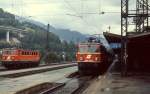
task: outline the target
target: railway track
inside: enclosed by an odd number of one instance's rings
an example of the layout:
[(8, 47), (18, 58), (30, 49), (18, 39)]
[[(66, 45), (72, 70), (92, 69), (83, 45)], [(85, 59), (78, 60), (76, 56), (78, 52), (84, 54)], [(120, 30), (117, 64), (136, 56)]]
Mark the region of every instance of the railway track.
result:
[(105, 77), (109, 75), (109, 73), (112, 69), (116, 62), (116, 60), (114, 60), (114, 61), (108, 69), (107, 72), (102, 75), (92, 76), (86, 76), (78, 75), (80, 74), (73, 76), (75, 75), (71, 76), (71, 79), (65, 83), (63, 83), (60, 87), (56, 87), (50, 88), (38, 94), (81, 94), (85, 90), (94, 82), (98, 80), (102, 80), (102, 82), (104, 78), (105, 80)]
[[(32, 87), (24, 89), (15, 93), (16, 94), (80, 94), (87, 88), (88, 88), (89, 85), (93, 83), (93, 81), (99, 77), (95, 76), (82, 76), (78, 74), (76, 74), (77, 73), (77, 72), (70, 73), (73, 74), (72, 76), (71, 74), (71, 76), (67, 76), (67, 78), (61, 79), (55, 82), (56, 81), (52, 82), (48, 82), (36, 85)], [(69, 79), (67, 80), (65, 82), (65, 79)], [(75, 76), (74, 74), (72, 73), (75, 73)]]
[(78, 94), (85, 90), (88, 86), (93, 80), (94, 79), (98, 78), (97, 77), (91, 76), (82, 76), (78, 75), (74, 77), (67, 81), (68, 82), (63, 83), (59, 86), (53, 87), (46, 90), (38, 94)]
[[(45, 91), (45, 89), (53, 87), (54, 88), (62, 83), (63, 83), (69, 80), (71, 78), (65, 78), (69, 75), (77, 71), (77, 67), (75, 66), (71, 67), (68, 67), (45, 72), (32, 75), (23, 76), (21, 77), (9, 78), (5, 78), (1, 80), (1, 77), (0, 80), (0, 94), (37, 94), (40, 92), (37, 92), (38, 90), (43, 91), (43, 88)], [(28, 92), (29, 93), (24, 93), (24, 92)], [(35, 91), (35, 93), (32, 92)]]

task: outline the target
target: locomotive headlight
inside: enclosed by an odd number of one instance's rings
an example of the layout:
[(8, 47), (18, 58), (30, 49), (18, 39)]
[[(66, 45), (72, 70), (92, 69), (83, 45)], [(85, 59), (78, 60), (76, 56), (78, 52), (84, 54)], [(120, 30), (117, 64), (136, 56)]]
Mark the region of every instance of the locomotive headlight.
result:
[(91, 56), (93, 55), (87, 55), (86, 57), (87, 59), (91, 59)]
[(98, 57), (95, 57), (95, 61), (99, 60), (98, 59)]
[(80, 60), (83, 60), (83, 57), (80, 57)]
[(10, 60), (11, 59), (9, 55), (7, 58), (7, 60)]

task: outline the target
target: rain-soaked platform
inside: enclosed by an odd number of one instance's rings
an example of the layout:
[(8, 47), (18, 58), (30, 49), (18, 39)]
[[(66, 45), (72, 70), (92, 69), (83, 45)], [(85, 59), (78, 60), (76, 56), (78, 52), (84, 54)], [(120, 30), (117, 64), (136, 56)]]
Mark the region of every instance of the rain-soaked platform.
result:
[(100, 77), (99, 78), (99, 79), (94, 82), (88, 89), (83, 92), (83, 94), (149, 94), (150, 92), (150, 74), (147, 74), (139, 73), (126, 77), (121, 77), (120, 73), (110, 73), (110, 74)]
[(76, 67), (72, 67), (60, 69), (46, 72), (38, 74), (37, 74), (26, 76), (15, 78), (0, 78), (0, 94), (14, 94), (18, 91), (34, 86), (38, 84), (44, 83), (47, 82), (56, 82), (56, 83), (60, 81), (62, 81), (62, 82), (67, 80), (66, 76), (67, 76), (72, 73), (76, 71), (77, 71), (77, 67), (75, 66)]

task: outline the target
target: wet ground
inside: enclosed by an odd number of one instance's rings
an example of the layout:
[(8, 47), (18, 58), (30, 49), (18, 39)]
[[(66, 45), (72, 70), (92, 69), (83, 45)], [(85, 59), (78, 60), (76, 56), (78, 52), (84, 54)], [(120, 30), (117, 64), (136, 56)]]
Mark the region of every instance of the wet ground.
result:
[(66, 79), (61, 81), (62, 82), (67, 80), (66, 76), (67, 76), (71, 73), (77, 71), (77, 67), (70, 67), (68, 68), (60, 69), (47, 72), (38, 74), (31, 75), (22, 77), (14, 78), (0, 78), (0, 94), (13, 94), (17, 91), (33, 86), (41, 83), (48, 82), (59, 82), (59, 80), (64, 79)]
[(78, 91), (79, 93), (81, 89), (85, 90), (83, 89), (87, 87), (85, 86), (88, 86), (88, 82), (93, 79), (95, 79), (90, 76), (82, 76), (80, 77), (74, 77), (65, 83), (64, 87), (61, 88), (53, 92), (47, 93), (45, 94), (78, 94)]
[(112, 64), (109, 68), (107, 72), (103, 75), (100, 75), (86, 90), (81, 94), (150, 94), (150, 73), (131, 72), (128, 72), (128, 75), (124, 77), (122, 76), (121, 76), (120, 72), (116, 72), (116, 68), (117, 60), (112, 63)]
[(134, 74), (131, 76), (126, 77), (122, 77), (121, 78), (120, 73), (110, 73), (110, 74), (99, 77), (99, 79), (95, 80), (95, 81), (88, 89), (83, 92), (83, 94), (150, 94), (150, 74), (142, 74), (140, 73)]

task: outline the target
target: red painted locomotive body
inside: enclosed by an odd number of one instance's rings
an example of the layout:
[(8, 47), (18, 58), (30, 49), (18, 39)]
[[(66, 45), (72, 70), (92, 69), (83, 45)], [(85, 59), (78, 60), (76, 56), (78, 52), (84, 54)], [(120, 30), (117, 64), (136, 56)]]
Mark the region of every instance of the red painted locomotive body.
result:
[(78, 65), (78, 69), (80, 74), (101, 74), (105, 72), (111, 63), (112, 61), (112, 57), (113, 57), (111, 53), (109, 52), (108, 51), (105, 47), (105, 46), (100, 43), (94, 42), (89, 42), (85, 43), (79, 43), (78, 46), (78, 50), (76, 54), (76, 58)]
[(83, 62), (96, 63), (100, 63), (105, 61), (107, 57), (106, 57), (105, 53), (104, 53), (99, 50), (103, 47), (100, 45), (100, 43), (93, 44), (95, 43), (90, 44), (86, 43), (81, 43), (83, 44), (79, 44), (78, 48), (77, 57), (77, 62)]
[(8, 68), (12, 68), (16, 67), (14, 68), (29, 67), (38, 66), (40, 61), (40, 55), (39, 51), (28, 50), (18, 49), (4, 49), (2, 52), (2, 58), (1, 62), (2, 60), (2, 65)]

